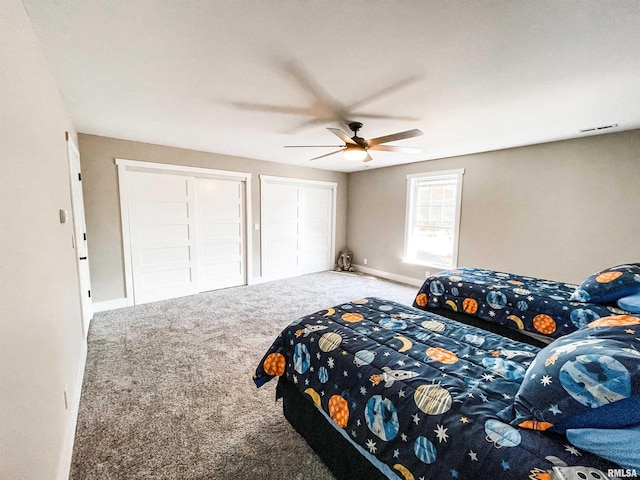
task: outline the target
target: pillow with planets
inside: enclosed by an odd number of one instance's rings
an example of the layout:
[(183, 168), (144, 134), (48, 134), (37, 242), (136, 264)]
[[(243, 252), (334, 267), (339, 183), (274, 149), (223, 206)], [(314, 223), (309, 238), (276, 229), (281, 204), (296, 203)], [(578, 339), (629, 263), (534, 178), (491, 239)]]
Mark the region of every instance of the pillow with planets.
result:
[(619, 428), (640, 424), (640, 318), (627, 315), (618, 315), (598, 319), (590, 323), (587, 327), (563, 336), (540, 351), (527, 370), (513, 404), (500, 412), (499, 416), (513, 426), (538, 430), (547, 430), (562, 433), (571, 428)]
[(590, 276), (579, 285), (569, 299), (574, 301), (604, 304), (614, 302), (623, 297), (640, 293), (640, 263), (632, 263), (609, 268), (596, 273)]

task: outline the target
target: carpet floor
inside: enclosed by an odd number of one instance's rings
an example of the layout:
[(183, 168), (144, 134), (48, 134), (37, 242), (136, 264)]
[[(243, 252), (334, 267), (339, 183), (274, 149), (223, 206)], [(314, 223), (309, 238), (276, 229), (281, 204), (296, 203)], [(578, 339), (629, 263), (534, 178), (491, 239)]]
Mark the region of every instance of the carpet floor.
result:
[(88, 352), (72, 462), (71, 479), (303, 479), (330, 480), (334, 477), (283, 417), (280, 402), (275, 402), (275, 380), (257, 390), (252, 380), (254, 370), (275, 337), (293, 320), (308, 313), (366, 296), (375, 296), (408, 304), (412, 303), (417, 288), (361, 274), (322, 272), (288, 279), (203, 293), (197, 295), (99, 313), (93, 318), (88, 338)]

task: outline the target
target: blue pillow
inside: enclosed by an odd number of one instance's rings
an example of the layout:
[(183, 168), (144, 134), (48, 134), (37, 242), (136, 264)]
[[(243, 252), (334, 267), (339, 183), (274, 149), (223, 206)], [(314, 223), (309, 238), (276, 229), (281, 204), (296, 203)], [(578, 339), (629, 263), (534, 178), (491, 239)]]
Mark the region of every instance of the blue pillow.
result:
[(513, 404), (498, 414), (501, 418), (512, 425), (537, 430), (548, 430), (563, 433), (569, 428), (619, 428), (640, 423), (640, 318), (626, 315), (620, 315), (601, 318), (590, 323), (585, 327), (560, 338), (540, 351), (526, 372)]
[(594, 429), (590, 428), (582, 429), (570, 429), (566, 431), (567, 440), (577, 447), (612, 461), (624, 468), (640, 471), (640, 438), (640, 425), (625, 429)]
[(603, 304), (614, 302), (623, 297), (640, 293), (640, 263), (632, 263), (609, 268), (596, 273), (590, 276), (579, 285), (569, 299), (575, 301)]
[(617, 301), (618, 306), (623, 309), (629, 312), (634, 313), (640, 313), (640, 291), (634, 295), (627, 296), (622, 298)]

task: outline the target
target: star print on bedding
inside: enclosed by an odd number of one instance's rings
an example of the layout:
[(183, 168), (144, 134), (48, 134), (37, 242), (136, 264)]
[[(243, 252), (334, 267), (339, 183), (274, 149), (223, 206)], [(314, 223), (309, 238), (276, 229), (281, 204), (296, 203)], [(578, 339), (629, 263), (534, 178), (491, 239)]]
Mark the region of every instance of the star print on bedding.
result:
[(587, 465), (607, 469), (611, 464), (586, 452), (581, 452), (562, 438), (512, 426), (496, 415), (512, 404), (526, 371), (539, 349), (433, 314), (377, 298), (366, 298), (337, 306), (303, 317), (285, 329), (265, 354), (255, 372), (254, 381), (259, 387), (278, 375), (297, 388), (350, 440), (374, 461), (384, 465), (390, 478), (490, 478), (494, 479), (529, 478), (535, 474), (548, 474), (554, 464), (545, 457), (553, 457), (568, 465)]
[(466, 267), (441, 272), (428, 278), (421, 287), (415, 299), (413, 306), (421, 309), (440, 308), (473, 316), (517, 330), (523, 330), (552, 338), (557, 338), (574, 331), (601, 317), (622, 313), (628, 313), (609, 306), (575, 301), (570, 298), (576, 290), (576, 285), (489, 270)]

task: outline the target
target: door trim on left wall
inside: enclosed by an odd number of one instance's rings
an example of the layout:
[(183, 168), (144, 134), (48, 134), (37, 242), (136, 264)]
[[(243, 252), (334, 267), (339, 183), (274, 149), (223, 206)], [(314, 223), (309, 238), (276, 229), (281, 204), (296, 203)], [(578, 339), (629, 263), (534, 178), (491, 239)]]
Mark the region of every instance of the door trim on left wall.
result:
[(91, 295), (91, 286), (85, 215), (80, 158), (79, 150), (68, 132), (64, 132), (67, 144), (67, 151), (69, 166), (69, 177), (72, 213), (73, 243), (75, 254), (81, 313), (81, 325), (84, 339), (87, 339), (90, 323), (94, 314), (93, 301)]
[(246, 245), (245, 260), (246, 270), (245, 274), (247, 285), (252, 284), (252, 261), (251, 220), (251, 173), (186, 166), (173, 164), (167, 164), (116, 158), (114, 162), (117, 166), (120, 197), (120, 210), (122, 226), (122, 242), (125, 277), (125, 284), (126, 306), (134, 305), (133, 279), (132, 262), (130, 247), (131, 236), (128, 211), (127, 182), (127, 173), (132, 171), (145, 172), (173, 173), (179, 175), (187, 175), (197, 177), (211, 177), (235, 179), (245, 182), (245, 239)]

